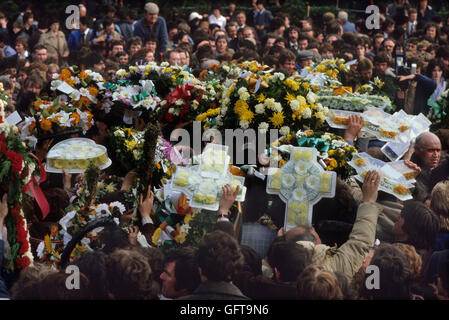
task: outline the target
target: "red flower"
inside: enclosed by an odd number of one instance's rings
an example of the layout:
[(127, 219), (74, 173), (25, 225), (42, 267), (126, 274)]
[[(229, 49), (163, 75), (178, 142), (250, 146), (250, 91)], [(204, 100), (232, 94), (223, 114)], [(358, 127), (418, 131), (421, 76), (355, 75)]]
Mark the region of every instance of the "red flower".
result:
[(5, 153), (5, 152), (7, 149), (7, 145), (4, 139), (5, 138), (0, 138), (1, 139), (0, 142), (0, 153)]
[(29, 245), (28, 241), (24, 241), (26, 242), (21, 242), (22, 244), (20, 248), (19, 253), (21, 255), (25, 254), (29, 249)]
[(22, 167), (23, 159), (21, 155), (11, 150), (9, 150), (5, 152), (5, 154), (6, 158), (11, 161), (12, 165), (12, 173), (18, 173), (21, 171)]
[(16, 264), (18, 269), (24, 269), (30, 265), (31, 263), (30, 259), (26, 256), (22, 257), (20, 257), (16, 259)]
[(172, 114), (168, 113), (165, 114), (165, 119), (169, 122), (173, 122), (174, 120), (174, 116)]

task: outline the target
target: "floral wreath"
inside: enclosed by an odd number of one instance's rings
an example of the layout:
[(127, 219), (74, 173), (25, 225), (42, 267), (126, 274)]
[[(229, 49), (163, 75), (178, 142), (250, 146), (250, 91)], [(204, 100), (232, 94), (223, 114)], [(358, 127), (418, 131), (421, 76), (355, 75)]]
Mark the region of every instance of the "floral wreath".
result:
[(29, 155), (25, 145), (18, 134), (18, 128), (8, 124), (5, 119), (4, 108), (7, 103), (7, 95), (3, 90), (3, 86), (0, 82), (0, 179), (1, 191), (8, 194), (8, 204), (9, 212), (5, 220), (5, 224), (8, 231), (8, 235), (7, 240), (10, 247), (10, 253), (5, 269), (9, 272), (16, 270), (20, 271), (31, 265), (34, 261), (29, 240), (30, 238), (26, 220), (22, 208), (22, 204), (23, 194), (29, 190), (29, 183), (32, 183), (32, 176), (35, 171), (36, 165), (32, 157)]

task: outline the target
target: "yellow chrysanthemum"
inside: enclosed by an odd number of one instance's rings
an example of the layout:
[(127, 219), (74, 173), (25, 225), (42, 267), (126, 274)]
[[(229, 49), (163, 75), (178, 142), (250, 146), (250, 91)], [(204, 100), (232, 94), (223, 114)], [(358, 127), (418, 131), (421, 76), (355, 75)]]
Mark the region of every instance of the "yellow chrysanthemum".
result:
[(283, 112), (275, 112), (272, 117), (269, 118), (269, 119), (275, 128), (277, 128), (283, 125), (285, 116), (284, 117)]
[(297, 98), (293, 95), (289, 93), (287, 93), (284, 99), (289, 103), (294, 100)]
[(234, 106), (234, 111), (237, 115), (241, 115), (244, 111), (248, 110), (248, 105), (244, 100), (238, 99)]
[(287, 162), (284, 160), (280, 160), (278, 166), (279, 168), (283, 168), (281, 167)]
[(262, 93), (258, 96), (257, 101), (260, 103), (264, 102), (266, 98), (263, 93)]
[(335, 159), (331, 159), (330, 163), (329, 165), (333, 168), (337, 168), (338, 166), (338, 164), (336, 160)]
[(249, 110), (247, 110), (243, 111), (240, 115), (239, 120), (245, 120), (250, 122), (251, 123), (254, 117), (254, 113), (253, 112)]
[(130, 151), (134, 149), (135, 148), (137, 143), (133, 140), (126, 140), (125, 143), (127, 150)]
[(191, 213), (190, 213), (186, 215), (184, 219), (184, 223), (187, 224), (188, 224), (193, 217)]

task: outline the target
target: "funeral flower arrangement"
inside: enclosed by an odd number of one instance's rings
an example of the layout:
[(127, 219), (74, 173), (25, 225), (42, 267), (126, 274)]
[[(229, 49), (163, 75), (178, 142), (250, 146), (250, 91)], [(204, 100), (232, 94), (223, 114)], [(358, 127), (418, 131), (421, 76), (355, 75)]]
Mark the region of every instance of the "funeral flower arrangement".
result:
[(239, 128), (243, 129), (252, 128), (261, 130), (265, 132), (272, 128), (280, 129), (281, 134), (285, 135), (289, 134), (291, 130), (319, 128), (324, 122), (328, 110), (317, 102), (317, 98), (311, 89), (310, 82), (296, 78), (287, 78), (281, 73), (272, 74), (267, 71), (258, 71), (263, 68), (253, 63), (248, 68), (256, 72), (248, 71), (244, 72), (236, 79), (223, 82), (220, 99), (221, 103), (217, 108), (212, 107), (196, 117), (196, 121), (202, 121), (205, 128), (216, 128), (220, 130), (227, 128)]
[(45, 136), (72, 129), (76, 129), (85, 132), (91, 128), (94, 122), (92, 113), (87, 108), (81, 109), (72, 104), (68, 99), (66, 95), (62, 95), (56, 98), (45, 97), (39, 98), (33, 103), (33, 107), (31, 111), (33, 117), (25, 117), (24, 121), (19, 126), (21, 137), (30, 147), (34, 148), (37, 142), (38, 137)]
[(315, 147), (318, 151), (318, 157), (323, 161), (319, 161), (326, 171), (334, 171), (344, 180), (356, 173), (349, 163), (357, 153), (357, 149), (348, 143), (341, 137), (331, 133), (307, 130), (309, 131), (299, 131), (294, 134), (283, 137), (273, 143), (270, 150), (270, 159), (278, 162), (278, 166), (281, 167), (288, 161), (291, 149), (294, 147)]
[[(143, 148), (145, 131), (140, 131), (130, 128), (115, 127), (111, 129), (111, 144), (115, 153), (117, 161), (128, 171), (137, 168), (139, 162), (143, 161)], [(156, 152), (155, 157), (157, 169), (162, 171), (163, 175), (170, 177), (174, 164), (185, 163), (186, 159), (182, 159), (181, 155), (177, 152), (170, 142), (167, 141), (160, 136), (157, 139)]]
[(20, 138), (17, 127), (9, 125), (5, 119), (4, 108), (7, 104), (8, 96), (3, 90), (3, 86), (0, 82), (0, 185), (2, 193), (7, 193), (8, 197), (8, 204), (9, 212), (5, 220), (5, 224), (8, 230), (8, 236), (7, 240), (11, 249), (7, 259), (6, 270), (11, 271), (24, 269), (33, 263), (33, 256), (31, 252), (27, 223), (22, 210), (22, 201), (24, 194), (28, 189), (29, 183), (34, 183), (32, 180), (37, 165), (29, 155), (26, 146)]
[(440, 129), (445, 129), (449, 128), (449, 109), (448, 111), (449, 103), (449, 88), (435, 101), (431, 101), (431, 108), (428, 117), (432, 122), (431, 128), (435, 130)]

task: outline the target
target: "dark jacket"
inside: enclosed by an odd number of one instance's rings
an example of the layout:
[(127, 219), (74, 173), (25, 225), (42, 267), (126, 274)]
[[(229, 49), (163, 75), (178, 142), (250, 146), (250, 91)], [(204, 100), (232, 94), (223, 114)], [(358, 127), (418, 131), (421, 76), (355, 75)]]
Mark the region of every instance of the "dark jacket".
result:
[(190, 295), (182, 297), (176, 300), (251, 300), (243, 294), (234, 284), (227, 282), (222, 281), (218, 282), (214, 281), (206, 281), (201, 283), (197, 289)]
[(145, 37), (152, 32), (154, 33), (158, 40), (158, 52), (165, 53), (167, 48), (168, 42), (168, 34), (165, 19), (159, 15), (152, 31), (151, 32), (148, 26), (144, 26), (144, 17), (135, 23), (133, 35), (138, 36), (145, 42)]
[[(10, 296), (8, 291), (4, 280), (0, 271), (0, 298), (9, 298)], [(3, 253), (4, 255), (3, 249), (4, 251), (3, 247), (4, 245), (3, 240), (0, 240), (0, 267), (2, 266), (3, 262)], [(1, 233), (1, 229), (0, 231)]]

